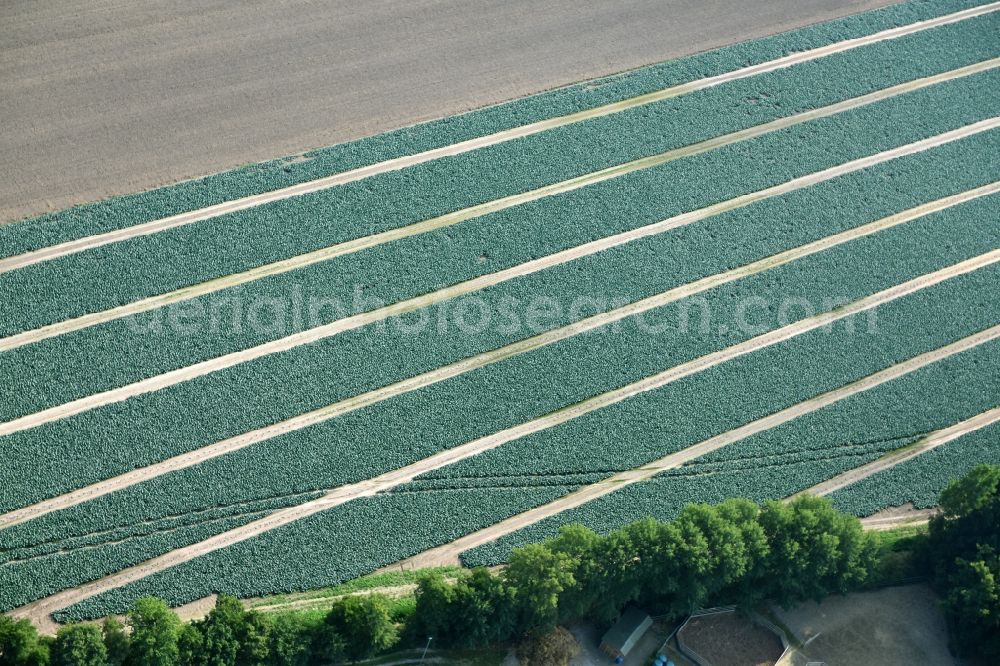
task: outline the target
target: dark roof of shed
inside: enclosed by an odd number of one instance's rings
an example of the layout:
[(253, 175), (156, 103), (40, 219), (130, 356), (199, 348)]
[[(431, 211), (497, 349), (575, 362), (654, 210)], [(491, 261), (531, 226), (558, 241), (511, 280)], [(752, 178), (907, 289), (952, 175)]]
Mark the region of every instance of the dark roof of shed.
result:
[(635, 607), (630, 606), (625, 611), (622, 616), (605, 634), (602, 639), (602, 644), (607, 644), (616, 649), (620, 649), (630, 637), (648, 617), (646, 613)]

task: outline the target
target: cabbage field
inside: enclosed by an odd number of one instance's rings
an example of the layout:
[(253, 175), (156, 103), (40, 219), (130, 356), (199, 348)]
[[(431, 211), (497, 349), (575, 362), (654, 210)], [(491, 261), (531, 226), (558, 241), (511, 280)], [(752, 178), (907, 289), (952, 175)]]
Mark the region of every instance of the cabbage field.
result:
[[(998, 423), (981, 417), (1000, 403), (1000, 2), (913, 1), (314, 151), (300, 161), (278, 160), (0, 226), (0, 609), (58, 622), (118, 613), (150, 593), (179, 605), (216, 593), (261, 596), (333, 585), (432, 551), (470, 566), (502, 564), (514, 547), (550, 537), (572, 521), (606, 532), (646, 515), (669, 520), (688, 502), (783, 499), (973, 421), (963, 436), (855, 479), (829, 495), (835, 505), (863, 517), (900, 505), (931, 508), (941, 487), (979, 462), (999, 462)], [(203, 208), (245, 198), (242, 209), (214, 216)], [(189, 212), (194, 217), (151, 233), (143, 226)], [(338, 184), (288, 191), (339, 175)]]

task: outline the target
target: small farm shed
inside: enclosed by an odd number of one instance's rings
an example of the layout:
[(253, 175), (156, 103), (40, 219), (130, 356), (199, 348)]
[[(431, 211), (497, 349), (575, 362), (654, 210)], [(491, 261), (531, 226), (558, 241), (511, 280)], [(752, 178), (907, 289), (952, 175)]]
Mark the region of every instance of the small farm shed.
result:
[(652, 620), (649, 615), (635, 607), (630, 606), (625, 611), (621, 618), (603, 635), (600, 645), (600, 649), (612, 658), (625, 657), (652, 624)]

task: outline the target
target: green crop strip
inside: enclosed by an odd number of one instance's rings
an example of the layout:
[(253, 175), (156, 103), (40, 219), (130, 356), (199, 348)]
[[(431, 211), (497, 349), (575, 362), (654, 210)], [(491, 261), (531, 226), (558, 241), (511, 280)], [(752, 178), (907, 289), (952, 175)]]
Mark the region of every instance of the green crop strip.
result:
[[(1000, 404), (996, 377), (1000, 375), (1000, 342), (994, 341), (943, 360), (912, 373), (723, 448), (645, 481), (634, 484), (465, 552), (461, 559), (469, 566), (503, 563), (513, 548), (554, 536), (562, 525), (579, 522), (603, 533), (647, 516), (667, 521), (690, 502), (716, 503), (730, 497), (746, 497), (759, 501), (787, 497), (837, 474), (869, 462), (918, 438), (913, 431), (927, 432), (947, 426)], [(946, 466), (936, 476), (939, 486), (960, 472)], [(880, 474), (892, 476), (894, 468)], [(874, 481), (869, 488), (881, 487)]]
[[(0, 490), (0, 505), (9, 510), (101, 479), (130, 461), (161, 460), (172, 452), (198, 447), (197, 414), (209, 428), (218, 428), (226, 419), (267, 418), (267, 413), (312, 401), (328, 405), (330, 393), (358, 394), (363, 386), (349, 384), (354, 367), (358, 383), (372, 381), (372, 359), (377, 353), (382, 371), (399, 372), (405, 362), (434, 364), (467, 357), (478, 347), (496, 348), (510, 330), (491, 329), (475, 336), (460, 332), (443, 336), (434, 326), (415, 335), (373, 325), (335, 338), (331, 358), (318, 355), (319, 344), (261, 360), (286, 364), (262, 373), (257, 362), (234, 370), (255, 372), (235, 380), (220, 373), (6, 437), (8, 467), (15, 477)], [(804, 298), (818, 308), (831, 294), (850, 301), (995, 248), (992, 229), (1000, 223), (1000, 196), (982, 198), (706, 292), (705, 297), (715, 312), (732, 314), (732, 304), (753, 296), (775, 304), (792, 297)], [(438, 384), (418, 393), (432, 396), (436, 386), (446, 393), (474, 377), (500, 375), (484, 389), (468, 395), (499, 397), (500, 391), (521, 392), (526, 383), (542, 381), (537, 402), (511, 396), (516, 410), (501, 401), (492, 406), (502, 411), (484, 421), (468, 420), (456, 435), (475, 423), (477, 436), (538, 416), (694, 357), (734, 344), (752, 336), (736, 327), (718, 335), (690, 335), (678, 320), (683, 302), (644, 313), (640, 321), (667, 324), (666, 332), (650, 337), (635, 317), (626, 320), (619, 335), (580, 335)], [(369, 424), (347, 437), (327, 438), (326, 430), (352, 421), (353, 413), (252, 447), (267, 450), (277, 447), (285, 459), (292, 447), (319, 435), (323, 450), (330, 451), (330, 442), (344, 439), (345, 452), (361, 444), (368, 448), (378, 439), (358, 439), (359, 433), (370, 433)], [(364, 478), (416, 459), (399, 452), (418, 448), (399, 443), (356, 461), (338, 460), (338, 475), (326, 487)], [(527, 303), (533, 294), (592, 293), (578, 282), (554, 284), (552, 289), (510, 294)], [(642, 289), (650, 272), (640, 271), (633, 284), (625, 280), (629, 272), (610, 270), (596, 275), (617, 275), (619, 295), (630, 295), (629, 288)], [(587, 378), (541, 372), (539, 368), (585, 368), (595, 364)], [(775, 311), (760, 315), (762, 328), (775, 328)], [(292, 382), (281, 382), (269, 393), (275, 377), (289, 377)], [(790, 318), (802, 318), (807, 313), (797, 309)], [(63, 442), (61, 451), (53, 450), (52, 441)], [(109, 429), (114, 423), (127, 423), (130, 427)], [(81, 425), (92, 422), (91, 435)], [(212, 404), (212, 396), (220, 396), (221, 404)], [(386, 423), (409, 422), (391, 418)], [(224, 478), (240, 478), (240, 472)]]
[(27, 561), (0, 565), (0, 609), (9, 610), (64, 589), (75, 586), (189, 544), (198, 542), (266, 515), (266, 513), (257, 513), (234, 518), (225, 518), (112, 544), (48, 555)]
[[(789, 180), (866, 155), (912, 142), (993, 114), (1000, 114), (1000, 100), (991, 94), (990, 80), (977, 77), (908, 95), (797, 128), (795, 136), (771, 136), (594, 186), (560, 197), (555, 211), (546, 200), (497, 214), (506, 218), (515, 214), (531, 235), (514, 238), (497, 238), (486, 250), (506, 254), (499, 241), (510, 247), (534, 245), (539, 255), (550, 253), (548, 239), (571, 233), (576, 237), (570, 245), (650, 223)], [(143, 335), (132, 333), (107, 344), (126, 361), (103, 366), (90, 365), (91, 358), (73, 354), (74, 346), (58, 341), (40, 348), (51, 353), (27, 358), (36, 363), (27, 374), (14, 356), (0, 355), (0, 378), (11, 388), (0, 407), (0, 418), (7, 420), (110, 387), (121, 386), (142, 377), (142, 368), (158, 364), (154, 359), (168, 357), (166, 364), (185, 366), (194, 360), (184, 355), (194, 346), (196, 359), (224, 344), (225, 335), (193, 335), (173, 353), (175, 339), (154, 333)], [(338, 343), (326, 339), (308, 347), (307, 355)], [(995, 160), (995, 153), (980, 157), (989, 165)], [(1000, 71), (988, 73), (1000, 87)], [(493, 230), (506, 227), (503, 220), (494, 220)], [(83, 372), (69, 373), (82, 364), (87, 367)], [(128, 353), (132, 344), (139, 344), (135, 354)], [(843, 192), (848, 200), (840, 203), (850, 205), (851, 193)], [(300, 350), (281, 355), (289, 359)], [(63, 362), (68, 356), (77, 360)]]
[[(220, 589), (243, 597), (304, 589), (332, 584), (348, 575), (354, 577), (449, 540), (435, 532), (428, 534), (424, 524), (447, 530), (448, 536), (474, 531), (465, 518), (467, 507), (480, 507), (483, 489), (468, 489), (445, 495), (431, 491), (401, 498), (399, 493), (361, 499), (160, 573), (80, 603), (59, 615), (61, 620), (95, 617), (124, 608), (138, 596), (157, 595), (179, 605)], [(592, 504), (618, 500), (611, 506), (602, 506), (591, 514), (578, 509), (567, 513), (604, 531), (650, 514), (665, 520), (689, 501), (719, 501), (734, 494), (760, 500), (785, 496), (839, 471), (862, 464), (895, 445), (888, 440), (873, 445), (866, 451), (837, 456), (818, 462), (810, 460), (761, 469), (749, 475), (744, 471), (722, 472), (709, 478), (700, 475), (688, 481), (684, 469), (623, 489)], [(902, 395), (907, 396), (912, 415), (920, 414), (922, 403), (943, 410), (937, 418), (923, 420), (929, 427), (972, 412), (984, 400), (982, 388), (990, 382), (989, 372), (1000, 368), (1000, 343), (992, 343), (992, 348), (971, 351), (874, 390), (872, 396), (850, 399), (846, 412), (852, 419), (876, 417)], [(336, 553), (362, 553), (361, 562), (351, 561), (349, 574), (317, 564), (287, 573), (276, 559), (282, 553), (295, 552), (306, 543), (310, 544), (310, 556), (321, 562), (336, 561)], [(959, 380), (957, 400), (951, 400), (939, 389), (968, 374), (969, 369), (985, 371), (963, 385)], [(365, 526), (372, 505), (381, 505), (378, 536)], [(484, 524), (492, 524), (510, 515), (510, 506), (504, 503)], [(742, 442), (722, 450), (736, 456), (754, 454), (755, 446), (741, 451)], [(401, 502), (411, 502), (401, 516), (386, 507), (401, 506)], [(553, 498), (570, 490), (568, 486), (553, 493)], [(902, 412), (903, 421), (895, 427), (905, 427), (908, 414)], [(452, 520), (442, 527), (442, 514)], [(492, 563), (480, 557), (475, 563)], [(433, 503), (424, 503), (427, 496), (433, 497)], [(845, 414), (843, 405), (833, 407)], [(359, 549), (357, 541), (366, 540)]]
[(307, 161), (273, 160), (154, 190), (91, 204), (0, 227), (0, 256), (6, 257), (62, 242), (169, 216), (244, 196), (269, 191), (394, 158), (636, 96), (802, 51), (986, 4), (983, 0), (945, 0), (932, 2), (914, 1), (841, 19), (768, 38), (747, 42), (601, 79), (569, 86), (518, 100), (306, 153)]
[[(956, 279), (879, 307), (879, 335), (852, 334), (838, 327), (833, 335), (820, 330), (726, 364), (500, 448), (524, 461), (524, 465), (497, 464), (489, 471), (496, 475), (570, 474), (631, 468), (735, 427), (992, 325), (1000, 319), (1000, 305), (982, 297), (1000, 274), (996, 266)], [(531, 416), (566, 401), (564, 397), (546, 398), (546, 392), (567, 391), (551, 368), (572, 367), (587, 357), (586, 350), (571, 348), (560, 354), (541, 355), (509, 369), (498, 367), (461, 381), (439, 385), (282, 438), (175, 472), (12, 528), (18, 534), (57, 535), (82, 523), (95, 530), (211, 506), (290, 492), (326, 488), (395, 468)], [(656, 427), (654, 421), (625, 447), (609, 424), (643, 418), (648, 409), (665, 410), (648, 400), (661, 395), (675, 418)], [(623, 353), (612, 346), (579, 369), (579, 375), (593, 370), (597, 377), (573, 377), (576, 382), (600, 382), (606, 358)], [(627, 356), (611, 363), (640, 364), (639, 372), (645, 372), (650, 364), (669, 362)], [(698, 414), (703, 404), (719, 404), (711, 421)], [(470, 460), (477, 466), (495, 459), (489, 452)], [(802, 377), (801, 367), (815, 368), (813, 374)], [(461, 463), (451, 468), (472, 475)], [(231, 480), (224, 487), (214, 481), (221, 477)], [(476, 400), (486, 390), (490, 400)], [(874, 261), (872, 265), (886, 267), (886, 261)]]
[[(470, 491), (431, 491), (413, 494), (387, 494), (356, 500), (332, 510), (275, 530), (282, 537), (277, 541), (254, 539), (201, 557), (179, 567), (84, 602), (86, 606), (78, 611), (69, 609), (59, 617), (104, 616), (104, 609), (128, 606), (134, 594), (144, 595), (148, 588), (174, 605), (205, 596), (202, 590), (214, 590), (246, 597), (299, 591), (337, 584), (352, 579), (420, 551), (551, 500), (570, 491), (572, 486), (530, 489), (481, 489)], [(227, 567), (232, 575), (218, 579), (217, 566)], [(265, 564), (272, 572), (263, 575), (256, 567)], [(292, 562), (287, 555), (291, 552), (297, 553)], [(252, 569), (243, 565), (254, 562)]]
[[(1000, 56), (1000, 43), (993, 39), (1000, 21), (1000, 12), (878, 44), (632, 110), (326, 190), (222, 216), (218, 219), (117, 243), (0, 275), (0, 337), (177, 289), (323, 248), (530, 190), (868, 93), (896, 84)], [(58, 284), (41, 306), (37, 300), (39, 285)], [(393, 272), (394, 264), (381, 263), (383, 271)], [(999, 84), (981, 83), (987, 90)]]
[[(837, 508), (864, 517), (886, 508), (900, 506), (911, 501), (918, 510), (936, 506), (939, 495), (949, 481), (963, 476), (978, 464), (988, 463), (1000, 466), (1000, 424), (994, 424), (968, 434), (831, 493), (829, 497)], [(993, 382), (990, 389), (994, 395), (1000, 394), (999, 373), (994, 369)]]
[(317, 498), (321, 493), (304, 493), (209, 508), (176, 515), (169, 515), (150, 520), (137, 521), (126, 526), (108, 529), (86, 530), (86, 521), (77, 521), (70, 530), (65, 527), (55, 534), (45, 534), (43, 530), (23, 530), (16, 527), (0, 532), (0, 566), (16, 561), (34, 558), (58, 552), (103, 545), (172, 530), (250, 515), (261, 515), (271, 510), (294, 505)]

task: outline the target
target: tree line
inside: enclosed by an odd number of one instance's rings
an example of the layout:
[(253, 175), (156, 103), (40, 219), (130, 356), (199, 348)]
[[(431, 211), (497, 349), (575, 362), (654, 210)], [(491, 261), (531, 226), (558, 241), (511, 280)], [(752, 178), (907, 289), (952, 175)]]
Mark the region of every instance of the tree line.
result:
[(932, 583), (943, 599), (943, 608), (948, 625), (952, 651), (961, 656), (975, 658), (986, 664), (1000, 664), (1000, 466), (979, 465), (960, 481), (951, 483), (942, 493), (939, 499), (940, 513), (931, 519), (925, 553), (921, 556)]
[[(39, 636), (30, 623), (0, 616), (0, 666), (311, 666), (362, 660), (393, 649), (423, 646), (430, 637), (439, 648), (469, 648), (518, 643), (529, 645), (521, 654), (542, 653), (558, 625), (581, 620), (606, 624), (614, 621), (628, 604), (637, 604), (657, 614), (680, 618), (699, 608), (726, 604), (750, 610), (768, 599), (785, 606), (857, 589), (870, 580), (877, 567), (878, 545), (854, 517), (835, 510), (827, 500), (804, 495), (789, 502), (769, 502), (761, 505), (735, 498), (714, 506), (689, 505), (672, 521), (642, 520), (602, 536), (578, 524), (565, 527), (555, 539), (515, 550), (500, 573), (479, 567), (452, 580), (433, 572), (420, 579), (413, 604), (398, 604), (377, 593), (338, 598), (327, 612), (260, 613), (223, 594), (205, 619), (185, 624), (159, 599), (139, 599), (121, 623), (115, 618), (63, 627), (55, 637)], [(941, 515), (933, 520), (920, 557), (934, 584), (941, 590), (957, 650), (991, 650), (999, 660), (1000, 612), (997, 582), (1000, 578), (1000, 468), (983, 466), (943, 492)]]

